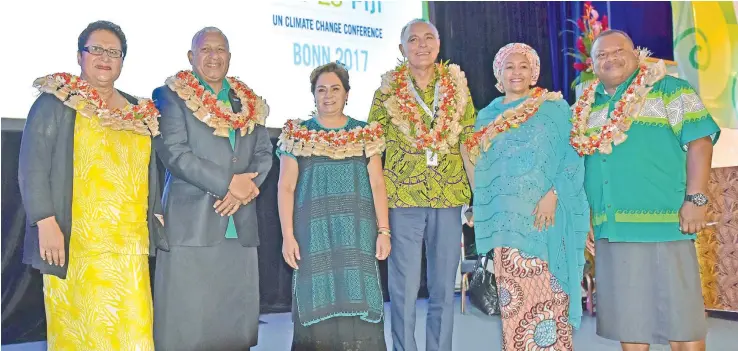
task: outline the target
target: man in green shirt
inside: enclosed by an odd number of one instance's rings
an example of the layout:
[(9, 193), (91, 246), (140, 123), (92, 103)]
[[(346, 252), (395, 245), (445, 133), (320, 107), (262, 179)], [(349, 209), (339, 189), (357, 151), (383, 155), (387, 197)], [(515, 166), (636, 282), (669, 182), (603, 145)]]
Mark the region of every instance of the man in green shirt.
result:
[(426, 350), (452, 350), (454, 280), (460, 259), (462, 226), (460, 218), (462, 206), (469, 203), (471, 193), (465, 165), (468, 160), (465, 148), (460, 148), (461, 143), (474, 131), (475, 112), (464, 75), (456, 64), (436, 64), (440, 43), (437, 28), (427, 21), (413, 20), (402, 28), (400, 50), (407, 61), (383, 75), (382, 86), (376, 92), (368, 121), (382, 124), (387, 142), (384, 169), (390, 215), (393, 253), (389, 256), (388, 271), (394, 350), (416, 351), (415, 332), (415, 305), (420, 284), (422, 243), (426, 242), (427, 272), (429, 299), (426, 339)]
[(227, 38), (218, 28), (206, 27), (194, 35), (188, 55), (193, 70), (178, 72), (152, 94), (160, 114), (160, 136), (154, 139), (156, 150), (167, 170), (166, 184), (164, 192), (164, 218), (169, 249), (157, 251), (154, 297), (154, 341), (157, 350), (247, 350), (258, 342), (259, 286), (257, 248), (259, 243), (255, 199), (272, 163), (272, 146), (264, 123), (268, 110), (266, 103), (238, 79), (227, 76), (231, 56)]
[(598, 299), (597, 310), (597, 332), (600, 336), (621, 342), (623, 350), (649, 350), (649, 344), (671, 344), (674, 350), (705, 350), (706, 324), (699, 272), (694, 243), (695, 234), (708, 226), (706, 215), (707, 191), (713, 144), (718, 139), (719, 129), (693, 89), (686, 81), (667, 75), (663, 62), (651, 65), (645, 62), (646, 53), (635, 49), (627, 33), (611, 30), (600, 34), (593, 43), (592, 52), (594, 72), (599, 80), (584, 92), (574, 107), (572, 145), (582, 155), (586, 155), (585, 187), (591, 208), (594, 233)]

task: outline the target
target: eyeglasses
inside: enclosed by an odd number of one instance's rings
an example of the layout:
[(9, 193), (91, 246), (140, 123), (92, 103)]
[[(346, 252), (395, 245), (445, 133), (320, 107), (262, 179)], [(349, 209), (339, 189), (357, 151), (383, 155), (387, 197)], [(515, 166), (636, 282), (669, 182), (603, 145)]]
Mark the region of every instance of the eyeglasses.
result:
[(88, 46), (83, 48), (83, 52), (84, 51), (96, 56), (100, 56), (104, 54), (111, 58), (123, 58), (123, 51), (116, 49), (106, 49), (99, 46)]

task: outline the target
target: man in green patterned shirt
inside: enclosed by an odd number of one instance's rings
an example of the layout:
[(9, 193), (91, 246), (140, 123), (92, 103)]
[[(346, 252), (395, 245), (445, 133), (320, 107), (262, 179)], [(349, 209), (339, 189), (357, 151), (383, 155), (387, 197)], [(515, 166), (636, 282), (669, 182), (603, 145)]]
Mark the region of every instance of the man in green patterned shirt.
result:
[[(595, 252), (598, 299), (597, 310), (597, 332), (600, 336), (621, 342), (622, 350), (649, 350), (649, 344), (671, 344), (673, 350), (705, 350), (706, 323), (699, 271), (694, 243), (695, 234), (706, 227), (707, 191), (713, 144), (718, 139), (719, 129), (693, 89), (686, 81), (667, 75), (663, 62), (650, 65), (645, 61), (646, 53), (635, 49), (632, 41), (625, 32), (611, 30), (601, 33), (592, 46), (593, 67), (599, 81), (585, 91), (574, 107), (574, 133), (571, 144), (586, 157), (585, 187), (592, 212), (592, 221), (595, 237)], [(617, 123), (628, 119), (633, 123)]]
[(400, 50), (407, 61), (383, 76), (382, 85), (376, 92), (368, 121), (380, 122), (384, 130), (387, 143), (384, 170), (390, 213), (393, 252), (389, 258), (389, 286), (394, 350), (417, 351), (414, 335), (415, 327), (415, 304), (420, 284), (422, 244), (426, 242), (428, 288), (430, 296), (427, 320), (426, 350), (452, 350), (454, 280), (460, 257), (461, 229), (461, 206), (469, 203), (471, 193), (465, 165), (469, 161), (466, 152), (460, 145), (474, 131), (475, 111), (464, 75), (457, 65), (435, 63), (439, 52), (440, 41), (436, 27), (427, 21), (413, 20), (402, 28)]

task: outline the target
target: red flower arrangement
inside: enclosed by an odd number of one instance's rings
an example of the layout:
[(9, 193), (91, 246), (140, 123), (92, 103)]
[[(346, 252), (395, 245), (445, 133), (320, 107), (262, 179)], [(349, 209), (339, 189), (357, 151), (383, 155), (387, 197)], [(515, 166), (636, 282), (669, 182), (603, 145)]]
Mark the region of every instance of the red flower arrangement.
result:
[(591, 1), (586, 1), (584, 5), (583, 15), (575, 22), (571, 20), (570, 21), (575, 23), (580, 33), (576, 42), (576, 50), (572, 50), (567, 54), (574, 57), (579, 61), (573, 64), (573, 68), (579, 73), (578, 77), (572, 82), (572, 90), (576, 85), (596, 79), (592, 67), (592, 60), (590, 54), (595, 38), (602, 32), (609, 29), (608, 19), (606, 15), (600, 16), (592, 5)]

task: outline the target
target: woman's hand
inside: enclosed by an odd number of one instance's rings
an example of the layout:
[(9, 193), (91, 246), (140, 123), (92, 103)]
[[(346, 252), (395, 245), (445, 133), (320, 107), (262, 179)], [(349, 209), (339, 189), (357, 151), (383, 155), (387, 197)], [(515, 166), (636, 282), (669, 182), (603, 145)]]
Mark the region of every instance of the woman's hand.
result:
[(299, 247), (297, 242), (294, 236), (289, 236), (283, 239), (283, 246), (282, 251), (283, 257), (286, 263), (291, 267), (296, 270), (299, 268), (297, 263), (300, 259)]
[(58, 224), (55, 217), (49, 217), (42, 220), (37, 223), (39, 230), (39, 247), (41, 259), (48, 263), (60, 266), (64, 266), (66, 258), (65, 255), (65, 248), (64, 237)]
[(389, 235), (379, 234), (376, 241), (376, 258), (379, 260), (385, 260), (389, 256), (391, 249), (391, 243)]
[(557, 203), (557, 197), (552, 188), (543, 196), (536, 206), (532, 214), (535, 216), (534, 227), (541, 231), (547, 229), (555, 224), (555, 215)]

